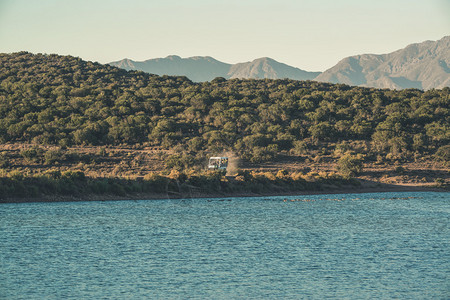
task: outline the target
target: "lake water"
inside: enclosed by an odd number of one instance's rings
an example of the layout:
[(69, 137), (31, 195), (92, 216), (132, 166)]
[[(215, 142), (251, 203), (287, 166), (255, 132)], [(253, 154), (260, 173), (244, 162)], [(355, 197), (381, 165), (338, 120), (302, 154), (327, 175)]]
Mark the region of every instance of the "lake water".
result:
[(414, 193), (388, 193), (211, 199), (47, 203), (0, 204), (0, 299), (144, 299), (149, 298), (172, 299), (246, 299), (353, 298), (450, 299), (450, 197), (449, 193), (418, 192)]

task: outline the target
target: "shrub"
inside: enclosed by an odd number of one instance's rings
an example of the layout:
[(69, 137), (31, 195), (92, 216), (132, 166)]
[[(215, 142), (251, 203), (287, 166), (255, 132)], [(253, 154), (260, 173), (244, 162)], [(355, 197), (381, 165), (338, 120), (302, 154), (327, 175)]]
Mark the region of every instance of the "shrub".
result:
[(43, 149), (36, 147), (32, 147), (34, 148), (27, 149), (20, 151), (20, 154), (26, 161), (31, 162), (41, 162), (44, 151)]
[(278, 171), (276, 175), (276, 177), (280, 179), (284, 179), (288, 177), (288, 172), (286, 170), (282, 169)]
[(346, 154), (339, 159), (337, 168), (339, 173), (341, 173), (343, 176), (348, 177), (354, 176), (361, 172), (363, 168), (363, 161), (359, 156), (355, 156), (350, 154)]
[(85, 174), (81, 171), (73, 171), (69, 170), (62, 173), (62, 177), (68, 179), (76, 181), (84, 181), (85, 179)]
[(450, 145), (447, 145), (440, 147), (436, 152), (434, 156), (436, 160), (440, 160), (442, 161), (449, 162), (450, 160)]
[(406, 170), (405, 168), (401, 166), (397, 166), (396, 168), (395, 166), (394, 172), (397, 174), (404, 174)]
[(2, 153), (0, 155), (0, 168), (3, 168), (9, 166), (9, 160), (8, 162), (7, 156)]
[(436, 186), (440, 187), (444, 186), (445, 182), (446, 181), (442, 178), (436, 178), (435, 181)]
[(49, 150), (45, 152), (44, 156), (44, 160), (45, 164), (52, 164), (58, 161), (60, 161), (63, 156), (63, 154), (61, 150)]
[(13, 180), (18, 181), (22, 181), (24, 177), (24, 174), (19, 170), (13, 170), (7, 174), (8, 177)]

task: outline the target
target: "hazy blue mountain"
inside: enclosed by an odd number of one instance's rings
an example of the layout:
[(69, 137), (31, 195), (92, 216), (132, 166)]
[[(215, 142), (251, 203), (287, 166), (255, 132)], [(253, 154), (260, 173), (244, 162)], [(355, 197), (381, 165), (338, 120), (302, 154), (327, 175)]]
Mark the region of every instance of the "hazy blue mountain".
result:
[(365, 54), (348, 57), (342, 60), (336, 65), (317, 76), (314, 80), (325, 82), (340, 83), (363, 86), (381, 88), (399, 89), (410, 88), (428, 89), (450, 87), (450, 35), (437, 41), (427, 41), (420, 43), (410, 45), (404, 48), (388, 54), (377, 55), (373, 54)]
[(318, 81), (370, 87), (397, 89), (412, 88), (425, 89), (450, 87), (450, 35), (437, 41), (428, 41), (410, 45), (404, 48), (388, 54), (366, 54), (353, 56), (345, 58), (336, 65), (322, 73), (305, 71), (276, 61), (267, 57), (256, 59), (250, 62), (231, 64), (221, 62), (211, 57), (197, 57), (183, 58), (176, 56), (169, 56), (165, 58), (150, 59), (142, 62), (126, 59), (109, 63), (111, 65), (130, 70), (138, 70), (159, 75), (183, 75), (197, 82), (212, 80), (216, 77), (233, 78), (252, 78), (261, 79), (265, 78), (274, 79), (287, 78), (297, 80), (314, 80)]
[(265, 58), (260, 58), (253, 61), (252, 62), (240, 63), (232, 65), (227, 75), (227, 78), (253, 78), (262, 79), (266, 78), (271, 79), (276, 79), (287, 78), (297, 80), (307, 80), (315, 78), (321, 72), (310, 72), (299, 69), (276, 61), (267, 57), (263, 57)]
[(198, 57), (182, 58), (178, 56), (167, 56), (169, 57), (152, 59), (140, 62), (127, 59), (109, 63), (111, 65), (119, 67), (128, 70), (138, 70), (159, 75), (178, 75), (185, 76), (196, 82), (209, 81), (217, 77), (232, 78), (254, 78), (258, 79), (263, 78), (277, 79), (286, 78), (298, 80), (307, 80), (315, 78), (321, 72), (308, 72), (276, 61), (270, 58), (262, 58), (249, 62), (234, 64), (229, 64), (221, 62), (211, 57)]
[(119, 67), (128, 70), (139, 70), (150, 73), (160, 75), (172, 75), (185, 76), (194, 81), (200, 82), (201, 81), (208, 81), (213, 79), (216, 77), (225, 77), (231, 65), (218, 61), (211, 57), (201, 57), (199, 56), (187, 58), (182, 58), (175, 55), (164, 58), (151, 59), (140, 62), (127, 59), (109, 63), (111, 65)]

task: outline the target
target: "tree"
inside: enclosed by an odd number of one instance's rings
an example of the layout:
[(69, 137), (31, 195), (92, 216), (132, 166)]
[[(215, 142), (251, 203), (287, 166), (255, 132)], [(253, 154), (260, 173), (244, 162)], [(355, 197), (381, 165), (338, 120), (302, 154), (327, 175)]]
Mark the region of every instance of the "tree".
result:
[(343, 176), (348, 177), (354, 176), (361, 172), (363, 168), (363, 161), (361, 157), (355, 156), (350, 154), (346, 154), (340, 158), (338, 162), (337, 167), (338, 172), (342, 174)]

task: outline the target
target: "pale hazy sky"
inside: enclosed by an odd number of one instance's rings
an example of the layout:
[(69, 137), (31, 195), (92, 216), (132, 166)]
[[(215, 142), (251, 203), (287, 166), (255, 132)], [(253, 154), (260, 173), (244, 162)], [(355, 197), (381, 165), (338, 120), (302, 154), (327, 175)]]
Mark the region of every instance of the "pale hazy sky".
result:
[(199, 56), (210, 56), (227, 63), (243, 62), (266, 56), (308, 71), (323, 71), (347, 56), (368, 53), (388, 53), (412, 43), (438, 39), (450, 34), (450, 0), (144, 0), (0, 0), (0, 52), (7, 53), (21, 51), (37, 53), (51, 53), (78, 56), (83, 59), (105, 63), (126, 58), (137, 60), (178, 55), (182, 57)]

